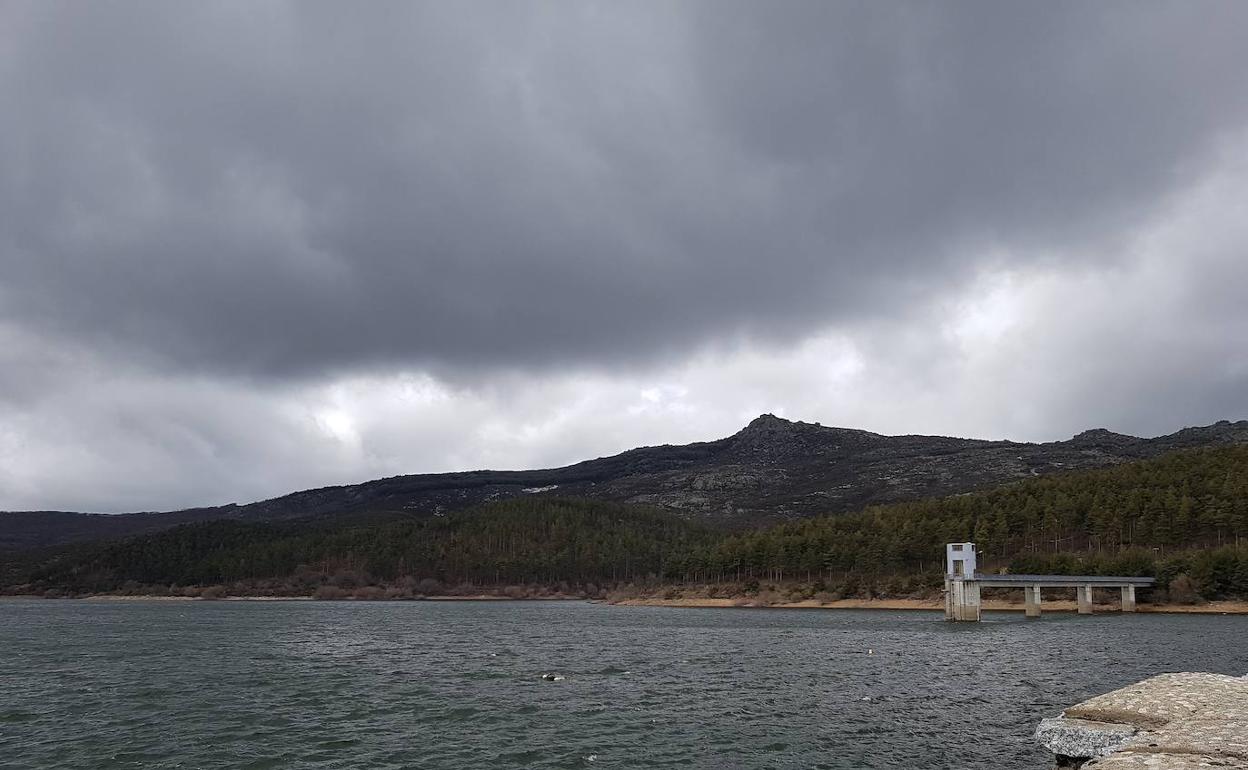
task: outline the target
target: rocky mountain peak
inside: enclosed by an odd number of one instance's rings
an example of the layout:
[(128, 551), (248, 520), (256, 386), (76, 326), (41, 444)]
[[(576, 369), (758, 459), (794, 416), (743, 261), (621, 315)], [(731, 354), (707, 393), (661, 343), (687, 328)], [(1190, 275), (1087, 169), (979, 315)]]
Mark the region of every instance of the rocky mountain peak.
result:
[(755, 418), (740, 431), (742, 433), (749, 433), (766, 432), (790, 429), (795, 427), (796, 423), (790, 421), (770, 413), (765, 413)]
[(1221, 420), (1211, 425), (1205, 426), (1186, 427), (1165, 438), (1171, 439), (1184, 445), (1200, 444), (1210, 442), (1220, 442), (1229, 441), (1238, 443), (1248, 441), (1248, 421), (1244, 420), (1233, 422), (1226, 420)]
[(862, 431), (824, 426), (820, 424), (789, 420), (767, 413), (756, 418), (731, 438), (738, 444), (813, 442), (817, 444), (836, 441), (841, 435), (860, 434), (870, 435)]
[(1072, 442), (1085, 443), (1097, 443), (1131, 441), (1138, 441), (1138, 438), (1131, 436), (1114, 432), (1104, 428), (1096, 428), (1084, 431), (1072, 437)]

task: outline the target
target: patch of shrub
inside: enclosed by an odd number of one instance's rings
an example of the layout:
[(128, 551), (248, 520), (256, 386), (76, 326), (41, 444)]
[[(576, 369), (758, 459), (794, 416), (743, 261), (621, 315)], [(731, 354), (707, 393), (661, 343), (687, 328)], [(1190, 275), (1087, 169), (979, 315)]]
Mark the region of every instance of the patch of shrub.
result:
[(508, 585), (503, 590), (503, 595), (509, 598), (516, 599), (520, 599), (529, 598), (529, 592), (527, 588), (523, 586), (513, 585)]
[(781, 594), (769, 587), (759, 592), (753, 601), (756, 606), (767, 607), (782, 603), (786, 600)]
[(1188, 575), (1181, 573), (1171, 580), (1168, 589), (1170, 602), (1187, 605), (1198, 603), (1202, 598), (1197, 590), (1195, 585)]

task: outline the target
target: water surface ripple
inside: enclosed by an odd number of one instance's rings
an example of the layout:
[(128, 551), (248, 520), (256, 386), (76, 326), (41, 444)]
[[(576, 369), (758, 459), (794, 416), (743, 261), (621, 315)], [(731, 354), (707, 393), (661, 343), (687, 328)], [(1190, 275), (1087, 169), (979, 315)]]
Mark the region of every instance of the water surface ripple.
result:
[[(928, 612), (735, 610), (616, 607), (579, 602), (397, 603), (331, 602), (147, 602), (0, 600), (0, 768), (981, 768), (1031, 770), (1049, 767), (1049, 759), (1029, 738), (1037, 720), (1081, 699), (1166, 670), (1248, 673), (1248, 616), (1052, 615), (1030, 622), (1015, 614), (989, 614), (983, 624), (951, 624)], [(563, 681), (544, 681), (546, 672), (562, 674)]]

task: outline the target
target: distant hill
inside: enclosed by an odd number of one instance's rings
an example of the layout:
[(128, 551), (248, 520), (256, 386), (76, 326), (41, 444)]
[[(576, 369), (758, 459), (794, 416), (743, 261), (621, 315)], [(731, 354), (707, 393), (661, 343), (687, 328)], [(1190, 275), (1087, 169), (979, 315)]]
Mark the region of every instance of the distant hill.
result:
[(263, 595), (377, 598), (406, 598), (451, 590), (469, 594), (490, 591), (522, 596), (561, 594), (599, 596), (615, 588), (717, 586), (718, 595), (742, 595), (772, 583), (796, 600), (821, 592), (846, 596), (931, 594), (941, 584), (944, 542), (973, 540), (979, 546), (982, 569), (1040, 573), (1152, 575), (1164, 591), (1182, 574), (1189, 597), (1248, 597), (1248, 446), (1178, 451), (1159, 458), (1025, 480), (974, 493), (870, 507), (858, 512), (809, 518), (736, 533), (642, 506), (541, 496), (511, 499), (437, 517), (397, 513), (348, 514), (307, 520), (199, 522), (118, 541), (70, 545), (46, 552), (27, 552), (0, 563), (0, 593), (78, 595), (100, 592)]
[(715, 441), (641, 448), (556, 469), (524, 471), (480, 471), (400, 476), (352, 485), (313, 489), (255, 503), (154, 514), (94, 515), (59, 512), (0, 513), (0, 549), (11, 550), (151, 532), (189, 522), (214, 520), (275, 521), (368, 511), (433, 516), (508, 498), (549, 495), (646, 505), (712, 524), (746, 527), (860, 509), (864, 506), (956, 494), (1055, 472), (1108, 466), (1148, 458), (1181, 449), (1248, 443), (1248, 421), (1220, 422), (1154, 438), (1137, 438), (1100, 429), (1085, 431), (1064, 442), (1024, 443), (928, 436), (885, 436), (865, 431), (791, 421), (763, 414), (736, 434)]

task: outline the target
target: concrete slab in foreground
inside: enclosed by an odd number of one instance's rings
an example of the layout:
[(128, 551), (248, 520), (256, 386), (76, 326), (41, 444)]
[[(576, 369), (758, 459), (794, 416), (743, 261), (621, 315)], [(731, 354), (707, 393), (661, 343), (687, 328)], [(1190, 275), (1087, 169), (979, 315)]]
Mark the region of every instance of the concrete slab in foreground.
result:
[(1057, 756), (1058, 766), (1113, 769), (1152, 768), (1163, 770), (1185, 770), (1189, 768), (1248, 768), (1248, 678), (1202, 673), (1176, 673), (1161, 675), (1088, 700), (1065, 710), (1060, 717), (1043, 720), (1035, 733), (1038, 741)]

